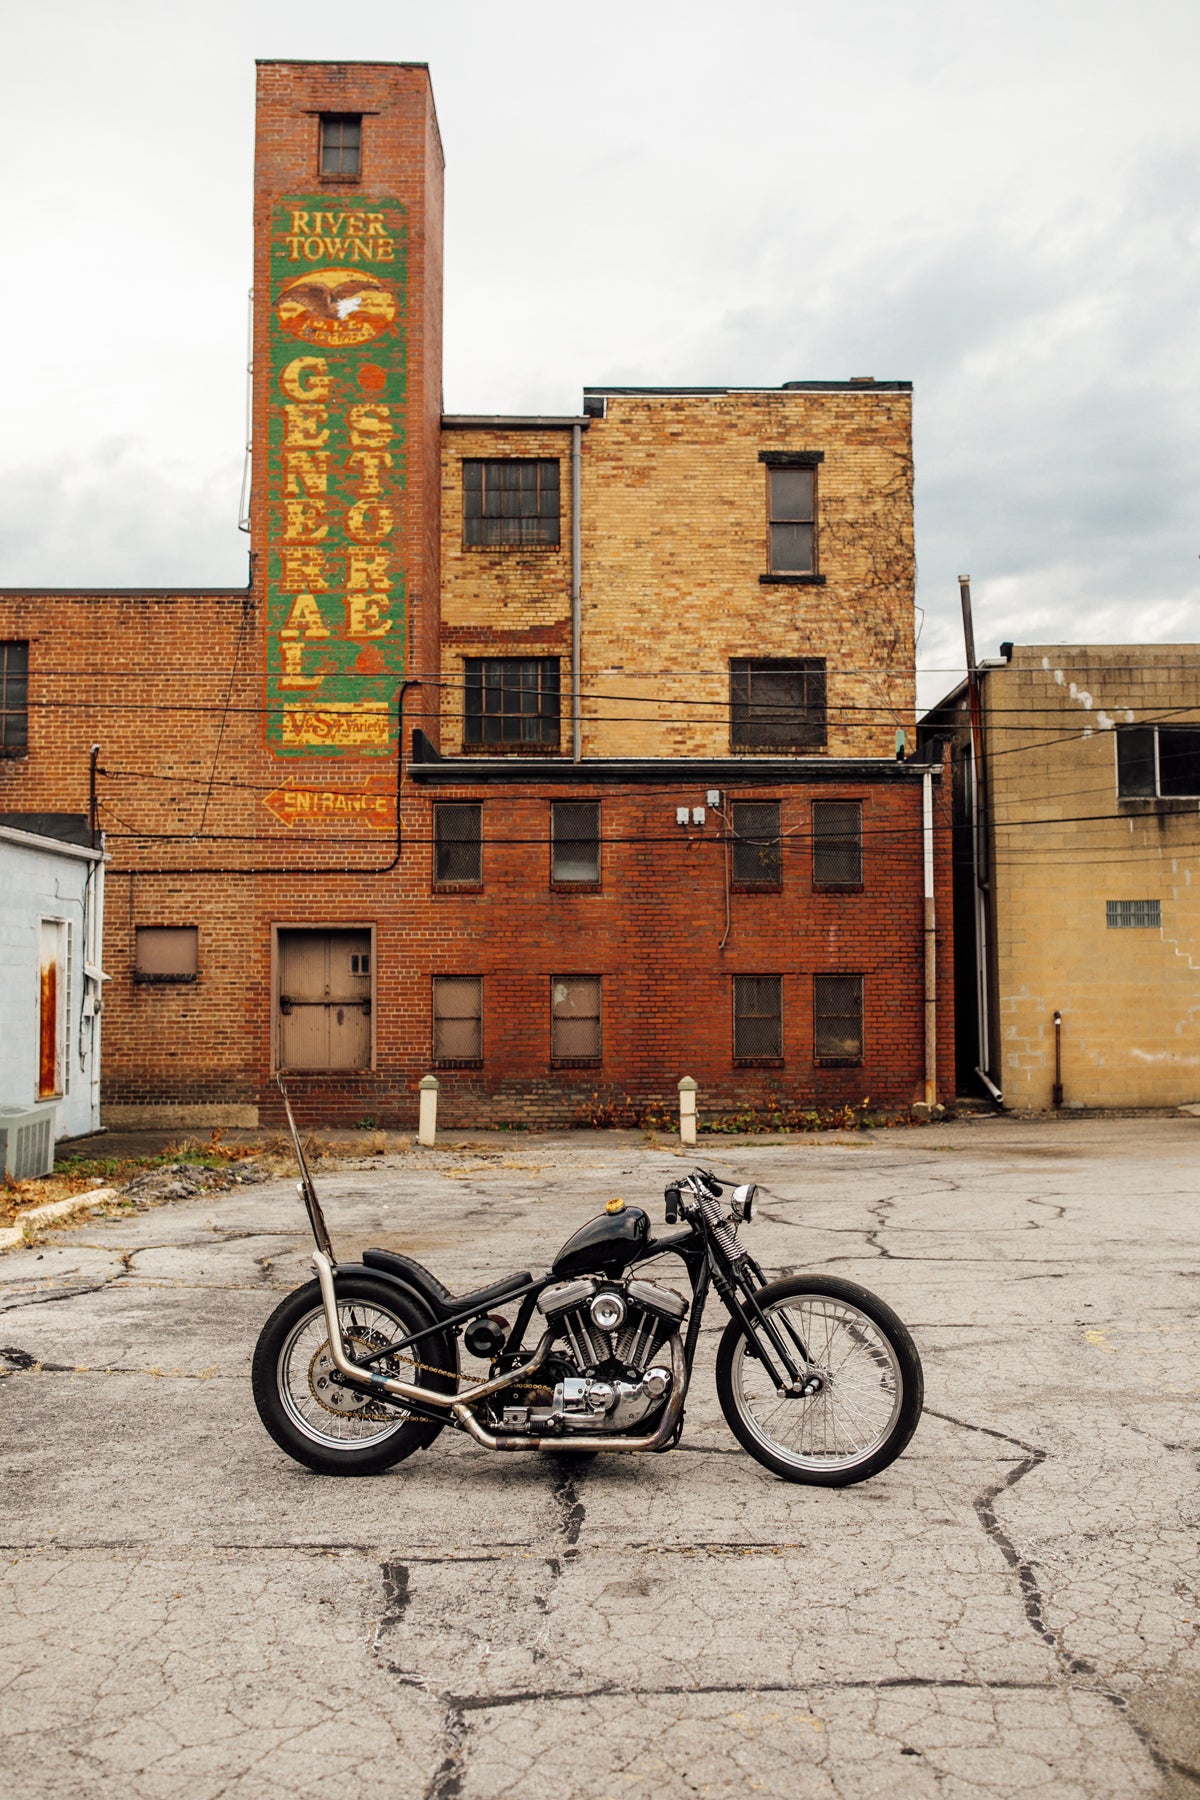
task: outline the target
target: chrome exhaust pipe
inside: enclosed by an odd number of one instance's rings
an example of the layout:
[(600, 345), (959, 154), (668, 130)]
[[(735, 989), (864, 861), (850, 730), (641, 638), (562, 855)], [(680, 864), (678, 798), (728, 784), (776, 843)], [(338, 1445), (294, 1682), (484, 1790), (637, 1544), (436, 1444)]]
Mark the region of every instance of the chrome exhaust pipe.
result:
[(355, 1365), (345, 1354), (337, 1311), (333, 1265), (329, 1257), (318, 1250), (312, 1259), (317, 1272), (328, 1332), (331, 1358), (339, 1373), (356, 1385), (387, 1393), (395, 1397), (458, 1414), (460, 1408), (509, 1386), (538, 1369), (546, 1361), (553, 1335), (547, 1330), (529, 1362), (504, 1375), (476, 1385), (459, 1394), (449, 1394), (410, 1383)]

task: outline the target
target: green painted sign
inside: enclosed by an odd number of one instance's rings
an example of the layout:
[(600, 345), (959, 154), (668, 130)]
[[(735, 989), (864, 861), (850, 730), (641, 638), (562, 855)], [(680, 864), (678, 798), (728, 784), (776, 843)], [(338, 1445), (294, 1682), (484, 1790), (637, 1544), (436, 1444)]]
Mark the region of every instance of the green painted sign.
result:
[(374, 200), (344, 209), (327, 194), (281, 200), (273, 210), (271, 235), (266, 704), (267, 747), (278, 757), (355, 757), (395, 755), (398, 721), (394, 695), (404, 674), (406, 626), (407, 209), (394, 200)]

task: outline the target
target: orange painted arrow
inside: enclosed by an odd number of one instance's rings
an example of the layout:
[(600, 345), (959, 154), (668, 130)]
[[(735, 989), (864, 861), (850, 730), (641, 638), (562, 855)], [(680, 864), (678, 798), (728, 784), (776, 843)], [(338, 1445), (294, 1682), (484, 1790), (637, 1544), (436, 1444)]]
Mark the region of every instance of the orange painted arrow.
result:
[(263, 804), (280, 822), (289, 827), (304, 824), (334, 825), (345, 823), (363, 824), (380, 831), (394, 831), (396, 826), (396, 804), (394, 792), (372, 787), (369, 781), (357, 788), (335, 788), (323, 789), (294, 785), (290, 780), (264, 797)]

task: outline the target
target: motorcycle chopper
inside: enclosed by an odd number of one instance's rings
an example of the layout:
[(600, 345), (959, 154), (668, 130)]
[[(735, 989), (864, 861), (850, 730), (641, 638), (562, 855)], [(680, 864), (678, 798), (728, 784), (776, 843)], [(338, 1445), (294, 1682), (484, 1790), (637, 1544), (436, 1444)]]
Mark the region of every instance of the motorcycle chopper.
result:
[[(512, 1274), (468, 1294), (453, 1295), (430, 1272), (406, 1255), (368, 1247), (357, 1264), (338, 1264), (283, 1081), (279, 1083), (301, 1178), (298, 1184), (314, 1239), (316, 1279), (285, 1297), (262, 1329), (253, 1358), (253, 1394), (262, 1422), (276, 1443), (295, 1460), (322, 1474), (376, 1474), (431, 1444), (443, 1429), (458, 1430), (495, 1453), (666, 1452), (679, 1441), (706, 1302), (714, 1291), (729, 1316), (715, 1358), (717, 1395), (727, 1426), (750, 1456), (785, 1480), (829, 1487), (856, 1484), (886, 1469), (909, 1443), (922, 1409), (923, 1371), (910, 1334), (889, 1306), (855, 1282), (811, 1273), (769, 1281), (740, 1239), (753, 1214), (755, 1185), (727, 1188), (703, 1167), (672, 1181), (665, 1190), (665, 1233), (656, 1237), (646, 1211), (615, 1199), (571, 1236), (547, 1270)], [(683, 1267), (687, 1298), (641, 1271), (668, 1255)], [(462, 1374), (459, 1347), (486, 1364), (486, 1375)]]

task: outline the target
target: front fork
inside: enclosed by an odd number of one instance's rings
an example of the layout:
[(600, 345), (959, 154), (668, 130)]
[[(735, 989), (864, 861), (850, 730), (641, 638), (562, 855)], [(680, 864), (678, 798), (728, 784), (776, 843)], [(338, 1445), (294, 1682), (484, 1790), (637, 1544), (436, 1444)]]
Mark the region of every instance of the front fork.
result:
[[(784, 1315), (778, 1324), (762, 1310), (757, 1298), (757, 1289), (765, 1285), (763, 1271), (751, 1257), (745, 1255), (736, 1266), (731, 1264), (722, 1270), (713, 1264), (713, 1278), (731, 1315), (741, 1326), (749, 1349), (763, 1365), (778, 1392), (793, 1397), (807, 1397), (820, 1391), (826, 1382), (826, 1374), (812, 1360), (807, 1347), (790, 1319)], [(774, 1365), (762, 1338), (782, 1366), (783, 1373)]]

